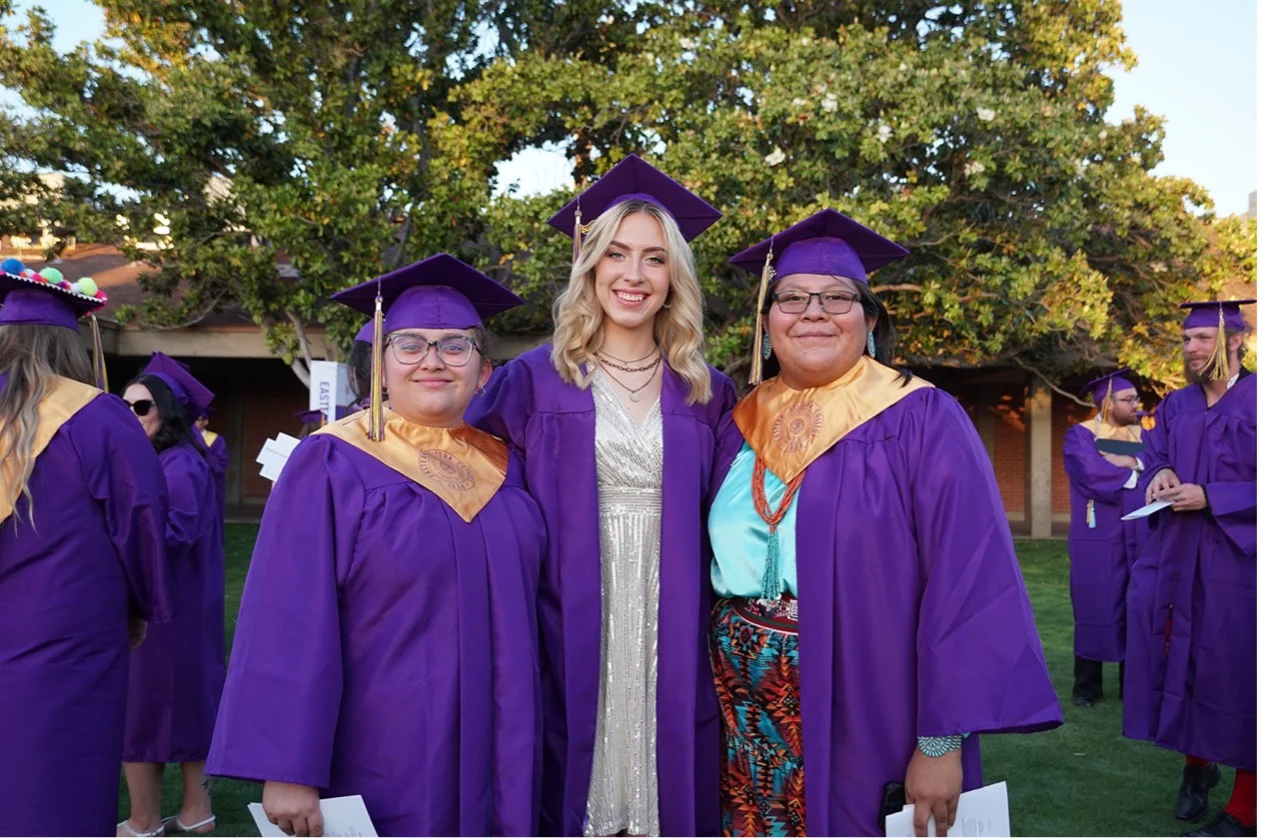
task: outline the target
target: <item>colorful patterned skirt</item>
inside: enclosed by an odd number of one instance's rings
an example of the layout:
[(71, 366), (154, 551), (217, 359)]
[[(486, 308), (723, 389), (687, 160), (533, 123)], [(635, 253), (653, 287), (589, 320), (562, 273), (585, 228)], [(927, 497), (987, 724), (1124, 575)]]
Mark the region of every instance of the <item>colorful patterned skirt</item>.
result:
[(710, 634), (710, 653), (720, 706), (724, 743), (721, 770), (723, 836), (805, 837), (805, 795), (798, 664), (797, 601), (788, 599), (769, 603), (755, 599), (733, 598), (720, 600), (712, 611)]

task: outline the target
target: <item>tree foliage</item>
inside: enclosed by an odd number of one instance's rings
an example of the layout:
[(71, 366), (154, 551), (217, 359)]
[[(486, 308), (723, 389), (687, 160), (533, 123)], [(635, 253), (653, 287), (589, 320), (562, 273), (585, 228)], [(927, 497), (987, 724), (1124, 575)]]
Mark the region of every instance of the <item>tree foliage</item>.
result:
[[(1255, 222), (1215, 218), (1207, 194), (1193, 182), (1151, 174), (1161, 159), (1162, 122), (1141, 108), (1118, 124), (1106, 122), (1114, 73), (1135, 61), (1124, 43), (1117, 0), (995, 0), (952, 4), (884, 1), (590, 3), (369, 0), (266, 2), (99, 0), (119, 48), (103, 42), (62, 57), (50, 48), (50, 21), (36, 12), (0, 38), (0, 80), (23, 95), (34, 116), (5, 115), (0, 130), (11, 164), (0, 168), (0, 191), (19, 196), (35, 170), (65, 170), (78, 180), (60, 196), (42, 195), (60, 225), (84, 238), (129, 244), (118, 216), (140, 231), (156, 211), (172, 219), (166, 249), (157, 253), (156, 292), (143, 316), (166, 323), (186, 322), (215, 305), (240, 304), (268, 330), (278, 354), (294, 358), (301, 323), (326, 320), (343, 340), (350, 324), (325, 301), (331, 291), (432, 252), (445, 249), (489, 269), (535, 305), (498, 322), (499, 330), (546, 331), (549, 302), (567, 275), (568, 242), (544, 222), (569, 196), (495, 195), (495, 162), (548, 140), (564, 145), (582, 182), (633, 151), (649, 157), (728, 215), (694, 243), (709, 304), (711, 361), (738, 374), (748, 358), (754, 280), (727, 265), (727, 256), (823, 207), (835, 207), (908, 246), (911, 257), (882, 271), (871, 281), (895, 314), (907, 363), (925, 365), (1018, 364), (1053, 379), (1071, 371), (1125, 364), (1164, 387), (1178, 383), (1176, 303), (1255, 281)], [(276, 282), (276, 258), (291, 262), (299, 279)]]

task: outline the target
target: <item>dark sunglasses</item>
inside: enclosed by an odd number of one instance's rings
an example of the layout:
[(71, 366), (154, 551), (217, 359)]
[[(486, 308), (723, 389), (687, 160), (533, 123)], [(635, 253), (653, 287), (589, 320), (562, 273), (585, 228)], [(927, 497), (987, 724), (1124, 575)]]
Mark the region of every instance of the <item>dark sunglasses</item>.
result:
[(125, 401), (138, 417), (146, 417), (154, 405), (154, 401), (145, 399), (132, 402)]

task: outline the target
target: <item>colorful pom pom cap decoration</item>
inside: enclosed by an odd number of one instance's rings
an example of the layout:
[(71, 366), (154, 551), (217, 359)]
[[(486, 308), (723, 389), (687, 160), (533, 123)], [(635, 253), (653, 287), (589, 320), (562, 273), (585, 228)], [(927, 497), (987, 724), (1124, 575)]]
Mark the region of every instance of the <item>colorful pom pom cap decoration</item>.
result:
[(0, 324), (21, 324), (59, 326), (78, 331), (78, 319), (103, 307), (108, 300), (91, 278), (83, 278), (77, 281), (67, 281), (59, 270), (49, 267), (38, 273), (26, 268), (20, 260), (9, 258), (0, 263)]

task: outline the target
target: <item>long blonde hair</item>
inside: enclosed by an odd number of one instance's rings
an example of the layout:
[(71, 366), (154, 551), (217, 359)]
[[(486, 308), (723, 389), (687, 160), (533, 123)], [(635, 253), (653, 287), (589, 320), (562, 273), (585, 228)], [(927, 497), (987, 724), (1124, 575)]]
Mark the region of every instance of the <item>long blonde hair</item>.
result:
[[(57, 326), (11, 324), (0, 326), (0, 374), (8, 374), (0, 394), (0, 462), (9, 467), (0, 474), (6, 497), (15, 501), (26, 498), (29, 521), (34, 525), (34, 505), (29, 488), (29, 481), (35, 465), (34, 442), (37, 435), (40, 404), (52, 388), (54, 377), (61, 376), (89, 384), (95, 383), (91, 364), (76, 332)], [(15, 525), (21, 513), (14, 509)]]
[(633, 213), (645, 213), (659, 222), (666, 241), (670, 274), (670, 290), (666, 305), (655, 315), (654, 336), (670, 368), (686, 381), (689, 387), (688, 404), (706, 403), (713, 397), (710, 373), (703, 354), (703, 300), (697, 277), (693, 253), (674, 219), (658, 205), (639, 199), (629, 199), (608, 209), (592, 223), (589, 234), (583, 239), (577, 260), (572, 267), (568, 286), (558, 297), (553, 306), (554, 333), (551, 361), (563, 381), (584, 388), (589, 387), (595, 370), (596, 352), (603, 343), (605, 314), (595, 293), (595, 269), (625, 218)]

